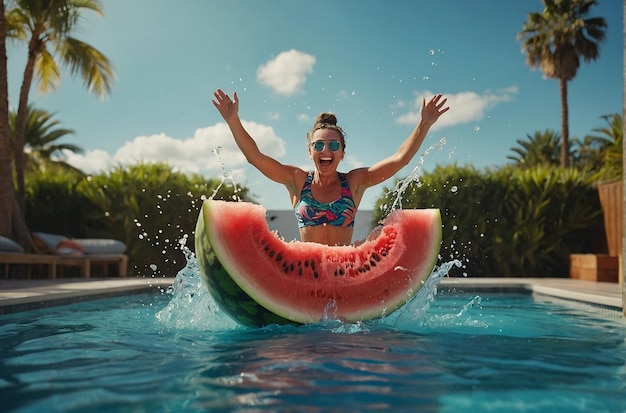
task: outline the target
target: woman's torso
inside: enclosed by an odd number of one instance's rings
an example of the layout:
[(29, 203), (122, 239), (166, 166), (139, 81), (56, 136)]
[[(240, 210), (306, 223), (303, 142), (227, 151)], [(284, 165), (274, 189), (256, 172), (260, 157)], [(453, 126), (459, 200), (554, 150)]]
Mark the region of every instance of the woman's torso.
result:
[[(300, 231), (302, 241), (323, 243), (330, 245), (345, 245), (350, 244), (353, 232), (354, 222), (358, 206), (354, 199), (346, 174), (337, 172), (339, 186), (335, 183), (335, 188), (326, 191), (324, 196), (319, 196), (320, 188), (315, 188), (313, 183), (314, 173), (310, 171), (306, 176), (300, 191), (299, 197), (295, 202), (294, 208)], [(318, 199), (332, 199), (328, 202), (319, 202)], [(317, 198), (314, 192), (318, 191)]]

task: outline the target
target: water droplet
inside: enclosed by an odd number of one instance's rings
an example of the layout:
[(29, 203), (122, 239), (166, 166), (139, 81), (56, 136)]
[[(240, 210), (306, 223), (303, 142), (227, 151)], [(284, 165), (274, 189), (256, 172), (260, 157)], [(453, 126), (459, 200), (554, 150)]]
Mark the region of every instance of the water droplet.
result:
[(451, 192), (453, 193), (457, 193), (458, 189), (459, 188), (455, 185), (451, 187)]
[(436, 52), (432, 49), (429, 51), (429, 55), (433, 56), (435, 53)]

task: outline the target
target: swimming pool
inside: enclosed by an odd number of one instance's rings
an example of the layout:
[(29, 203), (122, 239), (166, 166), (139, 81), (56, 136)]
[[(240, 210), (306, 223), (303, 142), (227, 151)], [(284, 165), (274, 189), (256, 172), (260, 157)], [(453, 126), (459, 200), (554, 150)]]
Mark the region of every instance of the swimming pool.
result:
[(612, 318), (590, 307), (570, 306), (526, 294), (441, 291), (434, 295), (436, 284), (423, 288), (409, 304), (383, 320), (349, 325), (330, 319), (308, 326), (272, 326), (258, 330), (239, 327), (216, 308), (193, 269), (187, 268), (178, 275), (173, 292), (158, 294), (141, 294), (0, 316), (0, 387), (3, 411), (27, 412), (184, 411), (296, 411), (300, 412), (393, 411), (457, 411), (550, 412), (624, 411), (626, 404), (626, 324), (622, 318)]

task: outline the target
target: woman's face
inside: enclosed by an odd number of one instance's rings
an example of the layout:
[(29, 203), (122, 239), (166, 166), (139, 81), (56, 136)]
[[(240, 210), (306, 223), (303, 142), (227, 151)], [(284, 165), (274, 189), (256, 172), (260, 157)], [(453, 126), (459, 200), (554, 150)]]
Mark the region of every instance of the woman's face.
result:
[(309, 144), (309, 156), (314, 161), (316, 168), (320, 173), (336, 171), (339, 163), (344, 158), (344, 150), (340, 135), (337, 131), (330, 129), (318, 129), (314, 132)]

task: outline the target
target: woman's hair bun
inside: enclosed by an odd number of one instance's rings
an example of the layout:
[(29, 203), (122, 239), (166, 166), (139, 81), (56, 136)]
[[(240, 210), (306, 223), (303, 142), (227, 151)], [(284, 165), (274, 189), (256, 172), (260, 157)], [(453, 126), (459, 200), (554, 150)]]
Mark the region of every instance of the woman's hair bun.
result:
[(320, 123), (325, 124), (336, 126), (337, 124), (337, 119), (335, 115), (331, 113), (322, 113), (317, 116), (316, 123)]

